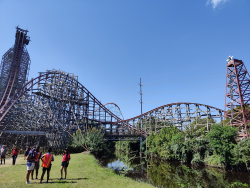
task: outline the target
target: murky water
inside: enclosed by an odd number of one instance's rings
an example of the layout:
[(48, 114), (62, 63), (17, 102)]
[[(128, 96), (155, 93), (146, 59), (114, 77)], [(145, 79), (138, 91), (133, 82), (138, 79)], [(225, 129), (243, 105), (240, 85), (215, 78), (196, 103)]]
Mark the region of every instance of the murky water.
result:
[(221, 169), (208, 167), (196, 167), (189, 165), (184, 165), (178, 162), (174, 161), (160, 161), (149, 159), (144, 158), (140, 158), (130, 154), (129, 156), (123, 153), (116, 152), (113, 156), (108, 159), (103, 159), (99, 161), (101, 165), (114, 170), (118, 174), (124, 175), (133, 179), (137, 181), (143, 181), (153, 185), (156, 187), (172, 188), (184, 186), (187, 187), (197, 187), (197, 185), (202, 185), (202, 187), (217, 188), (228, 187), (232, 187), (232, 183), (237, 181), (243, 183), (250, 185), (250, 173), (246, 172), (237, 172), (225, 171)]

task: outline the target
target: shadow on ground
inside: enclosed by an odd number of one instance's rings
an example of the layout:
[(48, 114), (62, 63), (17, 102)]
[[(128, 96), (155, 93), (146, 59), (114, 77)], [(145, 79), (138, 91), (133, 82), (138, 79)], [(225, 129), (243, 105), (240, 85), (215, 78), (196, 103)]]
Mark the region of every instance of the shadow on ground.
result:
[[(65, 181), (70, 180), (78, 180), (89, 179), (87, 178), (73, 178), (71, 179), (64, 179), (64, 181), (67, 180)], [(62, 179), (62, 181), (63, 181), (63, 180)]]
[[(62, 181), (58, 182), (48, 182), (47, 184), (60, 183), (78, 183), (75, 181), (68, 182), (66, 181)], [(45, 182), (45, 184), (46, 184), (46, 183)]]

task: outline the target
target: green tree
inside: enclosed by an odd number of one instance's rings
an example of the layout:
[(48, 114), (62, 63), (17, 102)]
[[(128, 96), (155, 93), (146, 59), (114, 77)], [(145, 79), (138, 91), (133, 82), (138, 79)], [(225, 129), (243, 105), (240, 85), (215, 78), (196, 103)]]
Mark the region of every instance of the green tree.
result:
[(214, 150), (214, 154), (222, 157), (221, 159), (224, 164), (227, 165), (231, 163), (233, 159), (233, 156), (232, 151), (236, 145), (236, 141), (235, 138), (238, 134), (238, 132), (237, 128), (232, 127), (228, 126), (224, 126), (221, 124), (216, 124), (212, 126), (211, 130), (206, 136), (209, 140), (210, 141), (210, 145)]
[(212, 118), (203, 118), (201, 119), (195, 120), (190, 124), (184, 124), (184, 126), (182, 127), (184, 127), (183, 131), (186, 137), (189, 138), (194, 138), (198, 137), (202, 135), (205, 135), (205, 129), (208, 129), (205, 127), (207, 123), (211, 125), (211, 124), (215, 124), (217, 122)]
[(104, 135), (105, 134), (103, 130), (102, 129), (98, 129), (95, 127), (89, 127), (87, 131), (82, 134), (81, 133), (79, 130), (75, 133), (74, 137), (75, 139), (72, 138), (68, 145), (69, 148), (72, 149), (77, 149), (81, 148), (81, 144), (87, 148), (93, 155), (98, 156), (99, 156), (103, 154), (108, 154), (108, 142), (105, 140)]
[(244, 140), (239, 142), (234, 148), (232, 152), (232, 153), (234, 157), (234, 165), (236, 165), (237, 169), (241, 169), (243, 170), (245, 169), (250, 170), (250, 138)]
[[(159, 156), (167, 159), (171, 159), (174, 158), (174, 155), (171, 149), (170, 144), (171, 146), (172, 137), (177, 134), (181, 132), (180, 131), (176, 126), (170, 125), (169, 126), (169, 127), (162, 128), (160, 132), (161, 133), (154, 133), (154, 132), (149, 136), (147, 145), (149, 149), (149, 152), (153, 153)], [(176, 138), (179, 139), (179, 138), (180, 137)]]

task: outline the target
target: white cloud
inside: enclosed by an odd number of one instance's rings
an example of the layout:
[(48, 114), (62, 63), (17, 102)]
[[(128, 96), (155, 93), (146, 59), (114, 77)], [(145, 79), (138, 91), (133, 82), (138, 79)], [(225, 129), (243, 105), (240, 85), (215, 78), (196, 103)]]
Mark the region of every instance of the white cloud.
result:
[(212, 4), (214, 9), (218, 6), (218, 4), (227, 2), (228, 1), (230, 0), (208, 0), (206, 3), (206, 5), (209, 5), (211, 3)]

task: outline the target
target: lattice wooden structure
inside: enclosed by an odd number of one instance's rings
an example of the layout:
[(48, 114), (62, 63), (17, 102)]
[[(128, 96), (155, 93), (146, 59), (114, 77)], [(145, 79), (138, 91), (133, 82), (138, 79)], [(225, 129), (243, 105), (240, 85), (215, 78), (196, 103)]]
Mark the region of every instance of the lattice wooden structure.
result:
[[(30, 59), (26, 47), (29, 43), (30, 39), (27, 35), (28, 30), (23, 30), (17, 27), (15, 45), (3, 55), (1, 64), (0, 97), (0, 143), (4, 143), (8, 145), (17, 145), (21, 146), (30, 145), (37, 145), (44, 146), (49, 145), (55, 148), (61, 148), (65, 147), (70, 137), (78, 130), (87, 131), (90, 126), (94, 126), (104, 129), (106, 140), (137, 139), (141, 137), (146, 137), (153, 132), (158, 132), (164, 127), (169, 126), (170, 123), (182, 129), (183, 124), (195, 121), (198, 126), (200, 119), (207, 119), (207, 122), (202, 124), (208, 132), (213, 123), (208, 120), (213, 119), (223, 120), (222, 110), (206, 105), (201, 104), (184, 102), (168, 104), (154, 109), (139, 116), (126, 120), (122, 119), (113, 113), (104, 105), (99, 101), (78, 81), (78, 77), (71, 73), (67, 73), (60, 70), (48, 70), (45, 72), (40, 72), (38, 77), (27, 81), (27, 79), (30, 63)], [(106, 105), (112, 104), (120, 110), (116, 104), (112, 103)], [(143, 126), (141, 130), (141, 122)]]
[(122, 121), (127, 124), (131, 125), (134, 127), (140, 128), (141, 123), (142, 123), (145, 134), (149, 135), (153, 132), (159, 133), (163, 127), (167, 127), (171, 124), (177, 127), (182, 130), (184, 124), (190, 124), (194, 122), (196, 127), (198, 125), (205, 127), (205, 132), (209, 131), (212, 125), (217, 122), (221, 122), (223, 119), (223, 110), (210, 106), (202, 104), (185, 102), (180, 102), (178, 103), (173, 103), (164, 105), (156, 108), (150, 111), (136, 117)]

